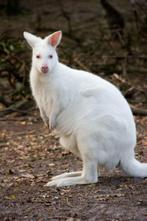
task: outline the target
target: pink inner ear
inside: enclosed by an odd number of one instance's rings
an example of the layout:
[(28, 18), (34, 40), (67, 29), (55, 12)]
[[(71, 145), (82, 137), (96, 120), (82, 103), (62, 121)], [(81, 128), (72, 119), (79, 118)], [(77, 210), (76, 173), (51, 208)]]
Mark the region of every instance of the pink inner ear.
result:
[(50, 43), (52, 46), (56, 46), (58, 43), (59, 38), (61, 33), (59, 32), (54, 33), (53, 35), (51, 35), (50, 39)]

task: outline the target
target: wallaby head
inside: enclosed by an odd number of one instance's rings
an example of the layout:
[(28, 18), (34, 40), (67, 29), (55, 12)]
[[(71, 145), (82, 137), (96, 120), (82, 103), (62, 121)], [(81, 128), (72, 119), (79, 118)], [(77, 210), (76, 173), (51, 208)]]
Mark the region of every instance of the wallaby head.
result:
[(33, 52), (32, 57), (32, 66), (41, 74), (48, 74), (52, 72), (56, 66), (58, 62), (58, 56), (56, 50), (56, 48), (60, 42), (61, 41), (62, 33), (61, 31), (58, 31), (48, 36), (43, 39), (27, 32), (24, 32), (24, 37), (28, 43), (32, 48)]

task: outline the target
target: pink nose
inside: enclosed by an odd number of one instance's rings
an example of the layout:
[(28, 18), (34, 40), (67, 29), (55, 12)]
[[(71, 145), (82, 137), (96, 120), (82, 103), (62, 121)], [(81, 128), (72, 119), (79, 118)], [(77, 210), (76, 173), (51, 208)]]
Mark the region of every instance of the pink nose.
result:
[(49, 69), (47, 65), (46, 64), (41, 67), (41, 71), (44, 73), (47, 73)]

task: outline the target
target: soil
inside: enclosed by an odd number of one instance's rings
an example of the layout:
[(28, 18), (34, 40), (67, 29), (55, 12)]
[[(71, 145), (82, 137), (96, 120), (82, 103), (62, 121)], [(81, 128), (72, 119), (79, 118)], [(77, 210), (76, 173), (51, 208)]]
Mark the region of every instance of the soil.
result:
[[(62, 188), (50, 187), (44, 187), (44, 184), (53, 176), (63, 172), (79, 170), (82, 166), (80, 161), (70, 153), (64, 151), (60, 146), (57, 139), (45, 128), (39, 117), (39, 113), (35, 110), (28, 115), (24, 116), (14, 113), (0, 120), (0, 154), (1, 158), (0, 165), (0, 220), (25, 220), (29, 221), (64, 220), (132, 220), (144, 221), (147, 220), (147, 179), (131, 178), (126, 176), (121, 170), (117, 168), (113, 171), (106, 171), (101, 168), (101, 175), (97, 184), (85, 185), (80, 185)], [(145, 162), (147, 159), (147, 117), (137, 118), (136, 118), (138, 133), (137, 158)]]
[[(39, 111), (35, 109), (25, 115), (18, 113), (12, 113), (0, 119), (0, 221), (61, 221), (78, 221), (83, 220), (96, 221), (98, 220), (103, 221), (147, 221), (147, 179), (132, 178), (128, 177), (118, 168), (113, 171), (107, 171), (101, 168), (101, 175), (97, 184), (72, 186), (63, 188), (49, 187), (44, 186), (52, 176), (60, 174), (64, 172), (80, 170), (82, 167), (82, 162), (72, 154), (67, 152), (61, 148), (57, 140), (44, 126), (39, 116)], [(100, 18), (104, 13), (99, 1), (92, 0), (76, 1), (70, 0), (61, 1), (62, 5), (58, 4), (59, 1), (50, 0), (38, 1), (30, 1), (28, 6), (27, 1), (22, 0), (21, 3), (25, 10), (24, 14), (16, 16), (6, 16), (1, 10), (0, 17), (2, 22), (0, 29), (1, 39), (6, 37), (12, 37), (22, 39), (22, 33), (24, 30), (44, 36), (53, 31), (60, 29), (64, 31), (64, 38), (59, 51), (61, 55), (61, 59), (64, 63), (97, 73), (101, 72), (101, 63), (107, 63), (110, 58), (113, 47), (116, 49), (117, 45), (104, 39), (104, 45), (102, 42), (103, 36), (99, 36), (100, 42), (97, 39), (101, 23)], [(103, 77), (112, 81), (118, 86), (125, 83), (125, 90), (134, 88), (131, 92), (128, 97), (132, 105), (146, 109), (147, 105), (145, 98), (147, 89), (146, 72), (142, 74), (138, 70), (132, 74), (126, 76), (113, 74), (108, 76), (101, 73)], [(136, 149), (136, 157), (143, 162), (147, 162), (147, 117), (136, 117), (135, 120), (137, 125), (138, 137), (138, 141)], [(112, 0), (126, 16), (130, 14), (130, 8), (125, 6), (130, 4), (126, 0), (121, 2)], [(99, 56), (103, 54), (110, 54), (107, 59), (104, 56), (99, 62)], [(0, 11), (5, 1), (4, 0), (0, 5)], [(136, 65), (133, 59), (132, 66)], [(82, 47), (83, 52), (81, 53), (80, 47)], [(144, 65), (139, 63), (139, 67)], [(146, 50), (145, 44), (142, 44)], [(72, 30), (69, 29), (71, 24)], [(119, 46), (117, 51), (119, 52)]]

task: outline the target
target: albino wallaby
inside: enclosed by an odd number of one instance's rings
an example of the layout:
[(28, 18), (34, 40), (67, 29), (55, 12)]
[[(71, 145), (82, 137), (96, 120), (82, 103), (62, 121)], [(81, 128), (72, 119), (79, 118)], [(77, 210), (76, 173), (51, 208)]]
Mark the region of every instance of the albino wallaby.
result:
[(113, 85), (107, 81), (91, 73), (84, 71), (73, 69), (59, 62), (56, 47), (60, 42), (62, 35), (62, 31), (58, 31), (43, 39), (24, 31), (24, 37), (32, 48), (33, 49), (32, 64), (30, 75), (30, 81), (32, 92), (40, 111), (41, 116), (45, 124), (49, 126), (50, 129), (54, 129), (55, 133), (59, 135), (61, 145), (66, 149), (72, 152), (82, 159), (83, 163), (83, 170), (81, 171), (66, 173), (53, 177), (51, 181), (46, 184), (46, 186), (66, 186), (70, 185), (96, 183), (98, 180), (98, 166), (102, 165), (110, 170), (119, 164), (125, 172), (131, 176), (140, 177), (147, 177), (147, 163), (141, 163), (135, 159), (134, 149), (136, 145), (136, 128), (131, 110), (126, 100), (118, 89)]

